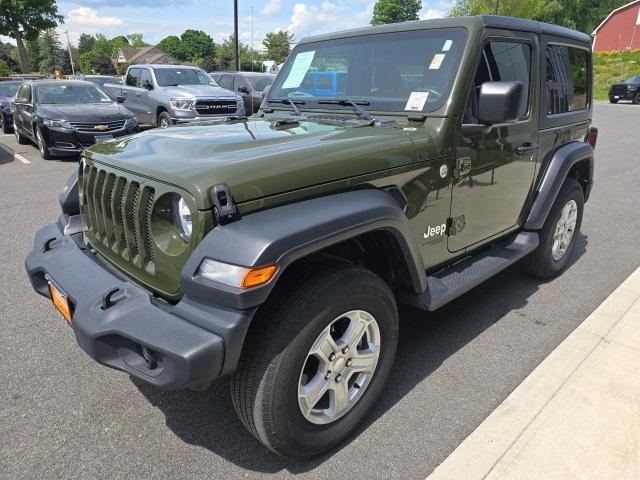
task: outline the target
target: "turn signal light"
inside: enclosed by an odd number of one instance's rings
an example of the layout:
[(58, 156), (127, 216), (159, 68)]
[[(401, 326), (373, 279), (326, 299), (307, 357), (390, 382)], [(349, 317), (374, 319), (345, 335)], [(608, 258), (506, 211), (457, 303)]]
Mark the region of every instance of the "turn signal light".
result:
[(277, 265), (269, 265), (267, 266), (258, 268), (250, 270), (246, 273), (243, 279), (241, 287), (244, 288), (249, 288), (266, 283), (274, 276), (277, 271)]

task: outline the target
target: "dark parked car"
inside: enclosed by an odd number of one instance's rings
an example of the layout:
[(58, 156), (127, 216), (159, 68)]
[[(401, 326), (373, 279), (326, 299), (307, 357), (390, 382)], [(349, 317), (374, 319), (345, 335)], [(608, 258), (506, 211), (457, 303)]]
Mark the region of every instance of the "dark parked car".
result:
[(257, 112), (263, 99), (276, 76), (276, 74), (247, 72), (210, 72), (209, 74), (222, 88), (233, 91), (243, 97), (246, 110), (248, 115)]
[(10, 105), (11, 98), (14, 97), (18, 89), (23, 82), (20, 80), (18, 81), (4, 81), (0, 82), (0, 128), (3, 133), (9, 133), (12, 131), (13, 121)]
[(53, 155), (65, 156), (78, 154), (85, 148), (94, 144), (139, 131), (139, 126), (133, 114), (122, 105), (115, 101), (101, 88), (90, 82), (73, 80), (69, 81), (52, 80), (48, 81), (25, 82), (18, 91), (11, 105), (14, 123), (14, 130), (18, 143), (23, 144), (33, 140), (37, 144), (43, 159), (49, 159)]
[(620, 100), (630, 100), (635, 104), (640, 104), (640, 75), (635, 75), (620, 83), (612, 85), (609, 91), (608, 97), (611, 103), (616, 103)]

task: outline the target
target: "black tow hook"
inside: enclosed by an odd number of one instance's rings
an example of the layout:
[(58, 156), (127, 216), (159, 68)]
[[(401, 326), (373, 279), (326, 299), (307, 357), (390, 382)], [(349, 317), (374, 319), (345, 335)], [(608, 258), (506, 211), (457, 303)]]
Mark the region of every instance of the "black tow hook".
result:
[(110, 308), (117, 303), (120, 299), (124, 298), (124, 291), (119, 297), (115, 295), (122, 290), (118, 287), (112, 289), (105, 293), (102, 299), (102, 304), (101, 309), (106, 310)]

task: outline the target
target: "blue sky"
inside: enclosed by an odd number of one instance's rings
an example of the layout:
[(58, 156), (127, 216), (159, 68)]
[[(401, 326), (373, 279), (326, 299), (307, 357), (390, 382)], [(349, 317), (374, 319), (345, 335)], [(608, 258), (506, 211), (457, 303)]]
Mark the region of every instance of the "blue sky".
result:
[[(75, 42), (81, 33), (103, 33), (109, 37), (117, 35), (137, 32), (142, 33), (147, 43), (156, 43), (167, 35), (178, 34), (188, 28), (204, 30), (218, 42), (233, 32), (233, 0), (66, 0), (57, 2), (59, 11), (65, 18), (65, 23), (58, 31), (69, 30), (71, 41)], [(364, 26), (368, 25), (371, 18), (374, 0), (239, 0), (239, 24), (241, 41), (251, 43), (251, 15), (253, 6), (254, 28), (254, 46), (259, 47), (265, 34), (276, 29), (290, 30), (298, 39), (308, 35)], [(451, 2), (438, 0), (425, 0), (420, 14), (421, 18), (434, 18), (445, 14)]]

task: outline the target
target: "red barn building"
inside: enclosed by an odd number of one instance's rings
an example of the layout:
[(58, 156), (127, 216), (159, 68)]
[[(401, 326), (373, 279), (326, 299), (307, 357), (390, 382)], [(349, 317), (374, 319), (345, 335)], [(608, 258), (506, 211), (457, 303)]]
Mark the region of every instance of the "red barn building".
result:
[(633, 49), (640, 49), (640, 0), (636, 0), (629, 3), (612, 11), (600, 25), (594, 31), (593, 51), (597, 52), (610, 51), (619, 51)]

